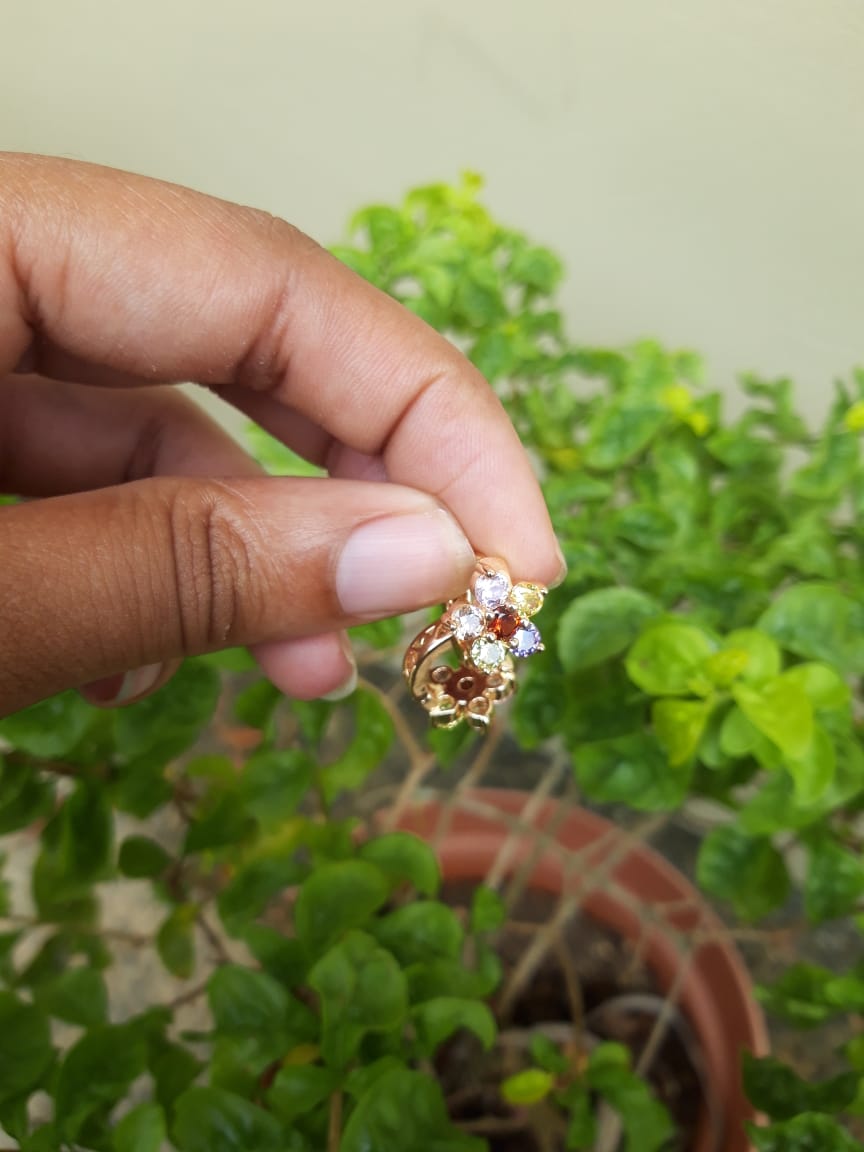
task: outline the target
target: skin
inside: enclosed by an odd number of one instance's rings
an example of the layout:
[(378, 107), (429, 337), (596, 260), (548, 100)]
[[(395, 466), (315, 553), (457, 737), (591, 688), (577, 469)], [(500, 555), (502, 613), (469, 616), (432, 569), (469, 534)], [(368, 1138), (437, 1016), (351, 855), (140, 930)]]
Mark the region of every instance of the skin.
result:
[[(68, 687), (81, 687), (95, 702), (110, 703), (127, 671), (158, 664), (151, 690), (165, 680), (183, 656), (241, 644), (251, 646), (265, 672), (288, 694), (308, 698), (336, 690), (351, 677), (342, 631), (357, 621), (442, 601), (466, 589), (475, 553), (503, 557), (515, 577), (553, 584), (564, 574), (561, 558), (530, 464), (498, 400), (481, 376), (449, 343), (282, 220), (168, 184), (82, 163), (0, 152), (0, 490), (34, 498), (0, 510), (0, 716)], [(382, 576), (382, 602), (358, 612), (345, 585), (346, 543), (360, 527), (385, 523), (397, 531), (447, 530), (454, 545), (417, 564), (411, 589), (397, 596)], [(172, 384), (194, 380), (212, 389), (330, 474), (321, 480), (263, 477), (255, 462)]]

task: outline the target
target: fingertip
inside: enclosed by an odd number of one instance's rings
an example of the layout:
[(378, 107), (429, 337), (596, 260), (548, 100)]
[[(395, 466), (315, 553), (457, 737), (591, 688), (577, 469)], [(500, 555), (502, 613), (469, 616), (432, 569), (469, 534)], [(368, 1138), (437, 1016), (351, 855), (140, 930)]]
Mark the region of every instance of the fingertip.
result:
[(356, 686), (357, 668), (347, 635), (343, 633), (330, 633), (255, 645), (251, 650), (264, 675), (285, 695), (301, 700), (310, 700), (322, 698), (341, 699), (350, 694)]

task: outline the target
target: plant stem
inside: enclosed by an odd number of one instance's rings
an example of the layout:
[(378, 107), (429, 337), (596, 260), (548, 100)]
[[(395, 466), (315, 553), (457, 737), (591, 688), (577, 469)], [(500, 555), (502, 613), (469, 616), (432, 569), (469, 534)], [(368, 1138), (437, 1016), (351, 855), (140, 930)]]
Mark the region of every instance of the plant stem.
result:
[(196, 922), (213, 950), (218, 960), (223, 964), (227, 964), (231, 963), (231, 958), (227, 951), (223, 941), (217, 932), (200, 910), (196, 917)]
[(327, 1152), (338, 1152), (342, 1133), (342, 1116), (343, 1098), (341, 1090), (337, 1090), (330, 1097)]
[(205, 981), (180, 994), (164, 1006), (173, 1011), (188, 1004), (193, 1002), (206, 993), (209, 981)]
[[(631, 850), (635, 841), (647, 837), (664, 823), (666, 817), (658, 816), (644, 821), (638, 829), (621, 835), (620, 842), (606, 856), (591, 874), (590, 881), (586, 878), (574, 893), (563, 897), (553, 917), (540, 928), (535, 938), (514, 969), (502, 992), (500, 1003), (501, 1017), (506, 1019), (519, 996), (559, 937), (562, 931), (576, 914), (588, 895), (607, 882), (619, 863)], [(586, 859), (596, 855), (599, 841), (595, 841), (578, 852), (569, 854), (565, 870), (565, 886), (574, 872)]]

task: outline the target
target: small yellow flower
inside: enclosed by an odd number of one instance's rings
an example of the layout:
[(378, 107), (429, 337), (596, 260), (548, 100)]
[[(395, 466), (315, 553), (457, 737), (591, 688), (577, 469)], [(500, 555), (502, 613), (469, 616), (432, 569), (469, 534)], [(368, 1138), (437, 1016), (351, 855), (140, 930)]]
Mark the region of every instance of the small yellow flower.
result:
[(844, 416), (844, 424), (847, 429), (854, 432), (859, 432), (864, 431), (864, 401), (858, 401), (849, 408)]

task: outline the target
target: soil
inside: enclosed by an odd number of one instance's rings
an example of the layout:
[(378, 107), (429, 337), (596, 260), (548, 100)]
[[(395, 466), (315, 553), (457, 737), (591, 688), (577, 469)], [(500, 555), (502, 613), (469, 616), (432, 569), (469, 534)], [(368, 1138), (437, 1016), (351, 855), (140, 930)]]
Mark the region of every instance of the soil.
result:
[[(635, 957), (632, 945), (598, 922), (582, 917), (564, 930), (553, 955), (548, 956), (505, 1017), (494, 1003), (500, 1031), (495, 1050), (485, 1055), (473, 1035), (459, 1035), (440, 1055), (437, 1069), (453, 1120), (488, 1140), (490, 1152), (565, 1152), (566, 1119), (553, 1105), (517, 1110), (503, 1102), (498, 1086), (504, 1078), (531, 1064), (529, 1049), (532, 1038), (540, 1032), (556, 1043), (572, 1062), (576, 1074), (594, 1043), (609, 1039), (630, 1047), (636, 1065), (653, 1029), (664, 998), (651, 972)], [(691, 1152), (702, 1112), (707, 1105), (699, 1059), (687, 1021), (675, 1017), (646, 1069), (646, 1078), (673, 1118), (677, 1130), (669, 1152)], [(548, 923), (558, 902), (551, 894), (531, 891), (517, 904), (511, 921), (499, 937), (496, 947), (504, 969), (503, 987), (541, 923)], [(466, 905), (473, 887), (449, 882), (441, 896), (456, 907)], [(612, 1132), (603, 1147), (614, 1152), (621, 1142)]]

